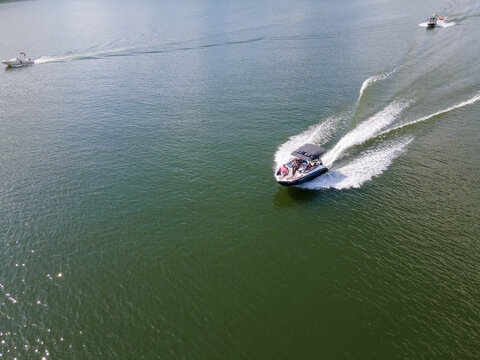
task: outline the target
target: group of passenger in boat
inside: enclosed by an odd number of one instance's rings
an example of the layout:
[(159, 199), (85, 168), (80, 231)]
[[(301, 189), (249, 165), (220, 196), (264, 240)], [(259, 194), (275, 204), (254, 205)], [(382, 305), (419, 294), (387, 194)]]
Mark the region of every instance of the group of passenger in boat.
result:
[(284, 164), (277, 170), (276, 175), (280, 175), (285, 178), (289, 173), (289, 167), (291, 167), (292, 171), (291, 175), (293, 179), (298, 171), (297, 177), (301, 176), (302, 174), (310, 171), (318, 166), (322, 165), (321, 160), (312, 162), (306, 161), (296, 158), (291, 161), (288, 167)]
[(279, 169), (274, 172), (274, 176), (276, 180), (280, 185), (285, 186), (296, 185), (314, 178), (328, 171), (327, 167), (324, 166), (320, 158), (322, 154), (324, 154), (326, 150), (320, 146), (313, 144), (307, 143), (290, 153), (291, 157), (289, 161), (283, 164)]

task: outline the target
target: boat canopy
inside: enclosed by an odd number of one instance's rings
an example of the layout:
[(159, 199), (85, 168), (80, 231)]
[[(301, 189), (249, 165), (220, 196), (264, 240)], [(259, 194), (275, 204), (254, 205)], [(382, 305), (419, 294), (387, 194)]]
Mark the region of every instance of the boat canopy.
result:
[(314, 160), (319, 159), (322, 154), (326, 151), (325, 149), (317, 145), (311, 144), (304, 144), (299, 148), (291, 153), (291, 155), (304, 160), (310, 161)]

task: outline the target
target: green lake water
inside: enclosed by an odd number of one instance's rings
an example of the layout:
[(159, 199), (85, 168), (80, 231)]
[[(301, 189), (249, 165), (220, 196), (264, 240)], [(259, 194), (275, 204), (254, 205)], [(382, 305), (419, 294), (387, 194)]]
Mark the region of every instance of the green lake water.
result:
[[(480, 55), (480, 7), (477, 1), (264, 1), (120, 1), (39, 0), (33, 1), (0, 1), (0, 59), (7, 59), (24, 50), (35, 62), (34, 66), (0, 71), (0, 359), (334, 359), (478, 359), (480, 355)], [(297, 146), (311, 141), (328, 149), (322, 160), (331, 168), (327, 174), (296, 188), (279, 187), (272, 174)], [(423, 25), (432, 13), (447, 17), (440, 28), (427, 29)]]

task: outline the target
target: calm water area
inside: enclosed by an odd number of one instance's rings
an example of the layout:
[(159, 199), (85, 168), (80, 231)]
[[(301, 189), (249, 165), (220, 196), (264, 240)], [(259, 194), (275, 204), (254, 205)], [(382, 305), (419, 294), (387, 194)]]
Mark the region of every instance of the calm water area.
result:
[[(30, 1), (0, 1), (0, 60), (11, 58), (23, 51), (36, 62), (33, 66), (0, 70), (0, 359), (480, 359), (480, 4), (473, 0), (258, 1), (36, 0)], [(272, 174), (298, 145), (315, 143), (328, 149), (322, 160), (331, 168), (327, 174), (298, 187), (279, 187)], [(433, 13), (446, 17), (443, 25), (429, 30), (423, 25)]]

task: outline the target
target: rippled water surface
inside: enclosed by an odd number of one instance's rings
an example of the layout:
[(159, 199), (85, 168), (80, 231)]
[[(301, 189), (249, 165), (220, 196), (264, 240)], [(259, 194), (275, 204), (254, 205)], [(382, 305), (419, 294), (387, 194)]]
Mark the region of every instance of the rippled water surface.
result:
[[(480, 357), (480, 208), (480, 49), (479, 45), (480, 7), (476, 1), (311, 1), (80, 1), (39, 0), (35, 1), (0, 1), (0, 59), (9, 58), (24, 50), (36, 63), (31, 67), (0, 70), (0, 357), (7, 359), (165, 359), (424, 358), (475, 359)], [(273, 181), (273, 172), (297, 146), (310, 141), (328, 149), (322, 160), (331, 168), (327, 174), (296, 188), (281, 188)], [(441, 27), (426, 30), (424, 23), (433, 12), (446, 17)]]

